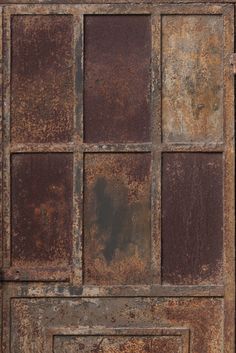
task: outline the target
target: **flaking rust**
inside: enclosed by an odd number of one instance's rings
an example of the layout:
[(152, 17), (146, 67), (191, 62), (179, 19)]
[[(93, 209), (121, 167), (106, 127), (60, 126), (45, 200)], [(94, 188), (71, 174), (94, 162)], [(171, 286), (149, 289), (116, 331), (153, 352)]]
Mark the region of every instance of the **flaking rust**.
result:
[(84, 249), (85, 283), (90, 284), (124, 284), (147, 283), (150, 278), (150, 160), (150, 153), (138, 153), (132, 154), (128, 153), (104, 154), (86, 154), (85, 161), (85, 195), (84, 218)]
[(12, 59), (11, 82), (11, 138), (14, 143), (26, 143), (67, 142), (72, 140), (73, 126), (73, 82), (72, 69), (73, 65), (72, 46), (73, 31), (72, 20), (72, 16), (60, 15), (45, 15), (29, 16), (20, 15), (16, 16), (12, 16)]
[(223, 4), (128, 4), (124, 4), (36, 5), (4, 6), (3, 23), (3, 141), (3, 265), (2, 330), (1, 345), (4, 353), (40, 353), (45, 352), (66, 353), (160, 353), (213, 353), (234, 353), (234, 142), (234, 107), (233, 72), (230, 62), (234, 39), (234, 6)]

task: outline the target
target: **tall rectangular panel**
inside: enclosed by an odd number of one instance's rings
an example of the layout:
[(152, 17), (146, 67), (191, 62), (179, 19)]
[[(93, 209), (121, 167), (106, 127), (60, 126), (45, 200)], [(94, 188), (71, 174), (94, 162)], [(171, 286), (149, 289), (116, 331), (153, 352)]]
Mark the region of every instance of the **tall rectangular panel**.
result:
[(151, 50), (151, 31), (150, 16), (140, 15), (109, 15), (104, 16), (85, 16), (85, 77), (84, 88), (85, 138), (86, 142), (144, 142), (150, 140), (150, 78)]
[(12, 17), (11, 26), (12, 31), (11, 54), (11, 140), (16, 143), (22, 143), (29, 142), (33, 143), (50, 142), (65, 142), (71, 140), (73, 125), (73, 58), (72, 54), (73, 36), (73, 16), (61, 15), (16, 15)]
[(85, 160), (85, 189), (84, 194), (85, 198), (84, 219), (84, 275), (85, 283), (100, 284), (120, 284), (143, 283), (150, 281), (150, 271), (149, 267), (150, 263), (150, 154), (146, 153), (117, 153), (95, 154), (91, 153), (86, 155)]
[(223, 132), (223, 21), (221, 16), (205, 15), (168, 15), (163, 17), (162, 22), (162, 86), (163, 84), (162, 99), (163, 141), (168, 142), (213, 142), (222, 140)]
[(221, 283), (222, 271), (223, 239), (222, 226), (223, 228), (223, 188), (222, 155), (218, 153), (166, 153), (163, 155), (162, 192), (162, 278), (164, 283), (179, 284), (211, 284)]
[(11, 168), (12, 176), (12, 186), (11, 190), (12, 196), (12, 263), (15, 266), (29, 265), (46, 267), (49, 266), (61, 266), (69, 263), (71, 251), (72, 229), (72, 166), (73, 156), (65, 153), (46, 153), (44, 154), (16, 154), (12, 156), (12, 164)]

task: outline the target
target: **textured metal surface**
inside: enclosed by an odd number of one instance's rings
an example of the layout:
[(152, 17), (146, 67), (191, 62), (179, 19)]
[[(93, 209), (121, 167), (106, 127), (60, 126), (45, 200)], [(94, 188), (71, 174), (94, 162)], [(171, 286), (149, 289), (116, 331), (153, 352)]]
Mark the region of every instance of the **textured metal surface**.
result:
[[(169, 353), (234, 353), (235, 298), (234, 275), (235, 258), (234, 239), (234, 145), (233, 73), (230, 58), (233, 51), (234, 31), (234, 7), (230, 5), (190, 4), (165, 4), (154, 6), (150, 3), (128, 4), (129, 0), (117, 7), (113, 4), (49, 5), (22, 5), (4, 6), (3, 13), (3, 190), (2, 214), (3, 218), (2, 291), (0, 287), (2, 327), (0, 331), (1, 346), (3, 353), (59, 353), (84, 351), (132, 353), (142, 351), (151, 351)], [(135, 140), (129, 140), (130, 135), (141, 134), (138, 126), (116, 124), (117, 131), (111, 133), (110, 138), (96, 141), (83, 140), (83, 120), (84, 83), (81, 78), (86, 79), (85, 56), (89, 43), (86, 31), (86, 18), (97, 22), (99, 16), (106, 24), (119, 19), (117, 26), (101, 31), (96, 43), (90, 42), (96, 49), (107, 37), (115, 39), (114, 34), (125, 38), (112, 42), (106, 53), (118, 52), (109, 58), (114, 60), (122, 55), (122, 66), (133, 69), (119, 78), (131, 85), (132, 70), (137, 71), (133, 102), (138, 106), (144, 98), (139, 85), (139, 68), (147, 63), (149, 70), (147, 81), (151, 88), (149, 97), (150, 115), (142, 118), (150, 131), (150, 138), (145, 140), (136, 135)], [(10, 109), (13, 71), (14, 40), (25, 48), (26, 36), (12, 36), (14, 17), (24, 24), (40, 17), (44, 21), (50, 20), (50, 26), (34, 26), (27, 32), (36, 61), (46, 63), (35, 55), (35, 47), (42, 45), (35, 34), (47, 31), (45, 38), (54, 39), (61, 46), (49, 57), (64, 67), (47, 76), (42, 70), (41, 75), (53, 95), (52, 85), (46, 83), (54, 76), (61, 85), (66, 71), (71, 73), (64, 88), (65, 92), (58, 105), (71, 102), (71, 131), (57, 139), (53, 134), (66, 127), (59, 113), (50, 128), (42, 129), (40, 117), (34, 130), (26, 130), (30, 138), (20, 128), (14, 132), (22, 140), (10, 139), (12, 118)], [(190, 200), (203, 201), (192, 216), (196, 222), (198, 211), (201, 222), (197, 223), (196, 229), (206, 229), (208, 220), (202, 210), (222, 196), (222, 211), (216, 201), (209, 215), (214, 218), (217, 210), (223, 212), (223, 248), (220, 252), (219, 234), (216, 229), (216, 244), (210, 231), (210, 245), (220, 259), (220, 267), (214, 266), (213, 252), (207, 257), (209, 241), (203, 235), (203, 245), (199, 241), (201, 237), (195, 228), (191, 240), (194, 258), (187, 263), (193, 268), (185, 270), (182, 259), (185, 243), (183, 237), (186, 227), (179, 234), (179, 238), (167, 244), (170, 248), (168, 263), (176, 265), (178, 256), (185, 277), (183, 281), (178, 277), (167, 281), (161, 274), (161, 255), (164, 251), (160, 233), (165, 231), (161, 219), (165, 182), (162, 160), (167, 154), (174, 159), (183, 155), (189, 158), (182, 187), (177, 168), (168, 171), (180, 184), (180, 190), (186, 197), (170, 197), (168, 203), (179, 203), (178, 214), (191, 210)], [(218, 98), (222, 116), (215, 115), (214, 132), (204, 131), (202, 119), (200, 125), (190, 116), (182, 115), (188, 124), (187, 135), (177, 140), (168, 140), (163, 131), (161, 77), (164, 78), (164, 59), (163, 44), (166, 39), (173, 45), (170, 37), (179, 39), (179, 47), (169, 45), (175, 52), (171, 58), (181, 85), (191, 61), (191, 77), (193, 81), (202, 76), (202, 89), (195, 89), (195, 96), (187, 97), (178, 109), (187, 112), (186, 106), (194, 106), (204, 98), (209, 114), (211, 105), (204, 97), (204, 92), (212, 102)], [(27, 235), (32, 252), (26, 254), (30, 261), (12, 258), (14, 245), (12, 241), (13, 218), (18, 215), (10, 201), (22, 194), (27, 196), (31, 206), (32, 180), (39, 178), (42, 174), (46, 176), (36, 200), (43, 204), (53, 202), (56, 210), (63, 207), (65, 214), (58, 218), (61, 225), (70, 214), (72, 226), (72, 246), (65, 230), (52, 220), (51, 226), (57, 228), (59, 233), (49, 231), (34, 222), (38, 241), (45, 239), (47, 231), (56, 242), (61, 237), (52, 253), (47, 247), (42, 253), (34, 251), (35, 232), (25, 232), (22, 216), (22, 239)], [(20, 175), (15, 181), (21, 185), (15, 195), (11, 194), (11, 171), (13, 158), (24, 156), (30, 159), (32, 155), (37, 156), (49, 155), (58, 159), (52, 170), (36, 163), (36, 177), (24, 184)], [(72, 203), (64, 207), (56, 195), (46, 192), (47, 182), (53, 176), (66, 187), (69, 173), (71, 189), (66, 193), (66, 200)], [(88, 230), (98, 230), (98, 220), (110, 228), (99, 241), (99, 246), (86, 251)], [(91, 259), (104, 259), (104, 252), (112, 242), (118, 247), (106, 254), (113, 256), (107, 267), (95, 267)], [(114, 212), (116, 221), (126, 239), (138, 234), (127, 247), (121, 235), (112, 238), (110, 230), (114, 219), (110, 212)], [(199, 277), (195, 266), (202, 257), (194, 251), (203, 248), (203, 256), (207, 263), (208, 277)], [(101, 175), (106, 180), (108, 186), (97, 204), (94, 184)], [(135, 35), (124, 31), (129, 25), (119, 28), (121, 21), (140, 23)], [(145, 204), (148, 199), (152, 208), (144, 207), (146, 221), (139, 212), (132, 213), (139, 202)], [(137, 251), (147, 273), (134, 265), (132, 255)], [(217, 80), (221, 83), (222, 96), (208, 94)], [(59, 160), (59, 156), (70, 156), (70, 173)], [(120, 73), (116, 66), (106, 87), (117, 82), (116, 72)], [(93, 130), (94, 135), (104, 127), (94, 117)], [(64, 29), (54, 36), (52, 27), (60, 21)], [(114, 266), (114, 253), (122, 256), (121, 267)], [(100, 210), (101, 198), (108, 205), (105, 218)], [(185, 89), (184, 84), (173, 92), (173, 97), (181, 96)], [(172, 222), (178, 226), (182, 217), (175, 223), (175, 214), (166, 226), (173, 228)], [(111, 88), (111, 98), (117, 108), (117, 94)], [(32, 212), (25, 210), (30, 224), (35, 221)], [(141, 43), (148, 44), (150, 50), (142, 54)], [(217, 162), (207, 168), (208, 160), (217, 156)], [(32, 105), (26, 106), (25, 117), (36, 102), (32, 99)], [(182, 32), (172, 26), (172, 20), (178, 22)], [(93, 279), (85, 272), (91, 264)], [(211, 72), (201, 75), (207, 63)], [(70, 265), (65, 252), (72, 250)], [(124, 46), (132, 34), (134, 43)], [(97, 48), (100, 66), (104, 58)], [(190, 51), (192, 41), (199, 50)], [(21, 173), (25, 177), (28, 168), (22, 167)], [(222, 221), (216, 218), (213, 230)], [(24, 210), (19, 200), (17, 207), (20, 211)], [(90, 347), (89, 343), (98, 343), (99, 347)], [(131, 48), (136, 54), (135, 58), (129, 54)], [(165, 192), (170, 193), (172, 185), (168, 185)], [(124, 209), (128, 210), (125, 217), (121, 217)], [(32, 261), (34, 254), (42, 257)], [(69, 89), (71, 83), (76, 96)], [(112, 130), (111, 122), (112, 116), (107, 117)], [(214, 171), (218, 167), (218, 181)], [(131, 113), (128, 103), (125, 111)], [(198, 180), (192, 178), (195, 170)], [(145, 183), (140, 176), (144, 171)], [(52, 255), (50, 262), (44, 258)], [(186, 189), (191, 190), (191, 195), (187, 195)], [(88, 158), (91, 166), (87, 170)], [(181, 169), (186, 170), (184, 161)], [(168, 32), (164, 29), (168, 22)]]
[(163, 156), (163, 161), (162, 184), (163, 188), (162, 199), (162, 275), (164, 283), (181, 284), (197, 284), (220, 283), (222, 276), (223, 242), (223, 235), (222, 231), (223, 223), (223, 201), (222, 196), (223, 188), (222, 155), (211, 153), (165, 153)]
[(171, 15), (162, 17), (162, 61), (163, 71), (162, 82), (163, 86), (162, 97), (163, 141), (178, 142), (221, 141), (223, 132), (223, 73), (222, 69), (223, 57), (223, 48), (222, 44), (223, 36), (223, 22), (221, 16), (192, 16)]
[[(136, 0), (135, 4), (153, 4), (151, 5), (167, 4), (167, 6), (171, 4), (177, 4), (175, 5), (181, 4), (183, 5), (191, 3), (194, 5), (198, 4), (201, 6), (208, 6), (206, 5), (211, 4), (213, 5), (218, 4), (219, 6), (223, 4), (234, 4), (236, 1), (234, 0), (209, 0), (206, 4), (206, 0), (200, 0), (196, 2), (196, 0), (178, 0), (178, 2), (170, 2), (170, 0)], [(13, 0), (1, 0), (1, 4), (5, 5), (14, 4), (37, 4), (41, 5), (46, 4), (51, 5), (53, 0), (18, 0), (19, 1)], [(75, 4), (81, 4), (79, 5), (87, 4), (94, 5), (94, 0), (67, 0), (66, 5)], [(110, 0), (108, 4), (114, 5), (112, 4), (128, 4), (133, 5), (133, 0), (128, 0), (124, 3), (124, 0)], [(58, 4), (65, 5), (65, 4), (65, 0), (54, 0), (53, 4)], [(105, 0), (97, 0), (96, 4), (103, 4), (108, 5), (107, 1)]]
[(133, 154), (127, 153), (125, 154), (87, 154), (85, 158), (85, 186), (84, 195), (85, 199), (84, 216), (84, 269), (85, 283), (102, 284), (118, 284), (145, 283), (150, 281), (150, 197), (150, 154), (138, 153)]
[(127, 337), (129, 338), (120, 337), (100, 336), (96, 337), (92, 336), (83, 337), (67, 336), (56, 336), (54, 343), (54, 352), (57, 353), (78, 353), (80, 352), (89, 353), (93, 352), (96, 353), (155, 353), (159, 352), (166, 353), (182, 353), (182, 336), (163, 336), (158, 338), (156, 337)]
[[(12, 324), (12, 329), (15, 334), (12, 338), (11, 347), (11, 353), (30, 353), (53, 352), (56, 342), (61, 339), (54, 336), (62, 336), (66, 337), (74, 335), (78, 337), (86, 335), (90, 337), (96, 335), (112, 335), (117, 344), (117, 335), (128, 336), (142, 335), (149, 336), (185, 336), (187, 330), (191, 339), (191, 351), (195, 353), (201, 352), (208, 353), (221, 353), (223, 341), (222, 327), (223, 321), (223, 307), (222, 299), (213, 298), (167, 298), (163, 299), (137, 298), (89, 298), (83, 299), (73, 298), (16, 298), (12, 300), (10, 317)], [(181, 351), (185, 353), (189, 352), (189, 340), (183, 337)], [(68, 351), (74, 353), (73, 349)]]
[(150, 140), (150, 75), (151, 53), (151, 35), (150, 16), (111, 16), (85, 16), (85, 67), (84, 98), (85, 138), (86, 142), (144, 142)]
[(13, 142), (63, 142), (71, 140), (73, 128), (73, 83), (72, 68), (73, 64), (72, 49), (73, 29), (71, 16), (43, 16), (37, 15), (29, 16), (19, 15), (12, 17), (12, 46), (11, 101), (11, 138)]
[(69, 262), (71, 251), (72, 201), (72, 155), (68, 154), (20, 154), (12, 156), (12, 262), (13, 266), (41, 266), (45, 267), (49, 266), (61, 266), (65, 265)]

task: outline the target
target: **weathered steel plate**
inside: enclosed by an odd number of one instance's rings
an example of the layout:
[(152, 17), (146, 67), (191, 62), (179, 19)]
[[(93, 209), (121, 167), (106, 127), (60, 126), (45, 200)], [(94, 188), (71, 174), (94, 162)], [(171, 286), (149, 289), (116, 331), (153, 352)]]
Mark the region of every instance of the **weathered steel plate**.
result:
[(78, 352), (87, 353), (95, 352), (98, 353), (158, 353), (182, 353), (183, 351), (182, 340), (182, 336), (172, 336), (148, 337), (142, 336), (138, 337), (136, 336), (132, 337), (96, 336), (79, 337), (73, 336), (55, 336), (54, 341), (54, 353), (80, 353)]
[[(217, 353), (222, 353), (223, 335), (222, 328), (224, 311), (222, 299), (218, 298), (167, 298), (163, 299), (153, 298), (87, 298), (83, 299), (73, 298), (13, 298), (11, 302), (11, 313), (12, 331), (16, 334), (12, 335), (11, 348), (11, 353), (27, 353), (32, 352), (36, 353), (49, 352), (63, 353), (67, 352), (76, 353), (83, 351), (87, 352), (86, 348), (75, 345), (81, 337), (87, 336), (88, 349), (95, 341), (102, 343), (101, 349), (95, 349), (94, 352), (120, 352), (135, 352), (146, 351), (143, 347), (143, 340), (133, 342), (133, 347), (126, 342), (126, 350), (119, 350), (119, 338), (122, 334), (125, 343), (125, 336), (135, 336), (139, 335), (156, 338), (156, 343), (158, 348), (158, 336), (163, 343), (163, 337), (177, 336), (182, 338), (181, 352), (185, 353), (189, 352), (189, 344), (192, 352)], [(59, 348), (64, 342), (66, 348), (66, 341), (70, 349), (64, 351)], [(112, 336), (112, 341), (105, 338), (104, 335)], [(152, 353), (160, 351), (154, 349), (154, 342)], [(100, 340), (95, 336), (100, 335)], [(164, 350), (165, 353), (173, 352)], [(179, 353), (175, 349), (173, 353)], [(89, 352), (93, 352), (92, 348)]]
[(233, 353), (235, 325), (234, 161), (234, 78), (230, 58), (234, 48), (234, 6), (218, 4), (135, 4), (90, 4), (71, 5), (41, 4), (0, 6), (0, 19), (2, 23), (2, 89), (3, 110), (2, 137), (2, 206), (3, 230), (0, 305), (1, 316), (0, 345), (3, 353), (92, 353), (97, 352), (150, 353)]
[(144, 142), (150, 140), (150, 76), (151, 54), (151, 31), (150, 16), (140, 15), (137, 16), (133, 15), (130, 16), (115, 15), (111, 16), (85, 16), (85, 62), (84, 101), (85, 135), (86, 142)]
[(162, 82), (163, 87), (162, 96), (162, 102), (163, 140), (171, 142), (207, 142), (221, 141), (223, 136), (223, 47), (222, 43), (223, 39), (223, 21), (222, 16), (202, 15), (168, 15), (162, 17), (162, 65), (163, 69)]
[(222, 279), (223, 241), (223, 183), (222, 154), (218, 153), (165, 153), (163, 156), (163, 161), (162, 184), (163, 188), (162, 199), (162, 275), (164, 283), (181, 284), (197, 284), (220, 283)]
[(12, 264), (19, 267), (26, 266), (32, 267), (39, 266), (47, 267), (54, 266), (65, 266), (70, 261), (72, 232), (72, 154), (58, 153), (47, 153), (43, 154), (16, 154), (12, 156), (12, 167), (11, 165), (12, 176)]
[(13, 142), (22, 143), (32, 142), (36, 143), (41, 142), (65, 142), (71, 140), (73, 130), (73, 57), (72, 53), (73, 27), (73, 20), (72, 16), (60, 15), (16, 15), (12, 17), (12, 37), (11, 48), (12, 52), (11, 57), (12, 62), (11, 69), (11, 138)]
[(120, 284), (145, 283), (150, 280), (150, 240), (151, 236), (150, 229), (150, 153), (144, 153), (108, 153), (85, 154), (85, 187), (84, 196), (85, 200), (84, 215), (84, 275), (85, 283), (102, 284)]

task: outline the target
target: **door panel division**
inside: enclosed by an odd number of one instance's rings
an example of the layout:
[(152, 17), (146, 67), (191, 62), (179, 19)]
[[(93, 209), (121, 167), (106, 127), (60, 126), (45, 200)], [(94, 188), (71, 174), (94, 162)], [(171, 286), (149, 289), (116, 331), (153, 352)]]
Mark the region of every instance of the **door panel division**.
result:
[(2, 106), (1, 199), (2, 213), (1, 272), (1, 347), (3, 353), (79, 353), (146, 353), (234, 353), (234, 122), (234, 75), (231, 60), (234, 49), (234, 6), (230, 4), (181, 4), (51, 4), (11, 5), (1, 5)]

